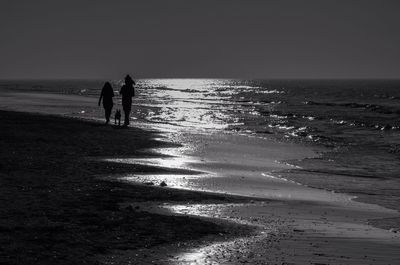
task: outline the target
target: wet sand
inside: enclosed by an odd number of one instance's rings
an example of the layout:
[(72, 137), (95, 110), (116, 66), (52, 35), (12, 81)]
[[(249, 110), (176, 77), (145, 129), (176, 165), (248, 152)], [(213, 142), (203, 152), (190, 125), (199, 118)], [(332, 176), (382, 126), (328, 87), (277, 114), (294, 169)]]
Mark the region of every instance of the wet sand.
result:
[[(183, 135), (179, 133), (175, 137), (182, 139), (189, 137), (193, 146), (188, 145), (184, 147), (164, 150), (166, 154), (183, 157), (181, 165), (174, 162), (175, 158), (149, 159), (147, 163), (162, 165), (170, 164), (183, 169), (192, 168), (206, 173), (190, 176), (184, 174), (171, 177), (164, 174), (145, 176), (134, 174), (122, 177), (125, 180), (134, 182), (141, 181), (166, 182), (177, 188), (181, 188), (250, 196), (266, 200), (237, 204), (200, 204), (190, 205), (184, 204), (140, 205), (145, 211), (178, 216), (200, 216), (208, 220), (223, 221), (248, 225), (257, 228), (254, 233), (225, 241), (201, 243), (201, 247), (189, 245), (184, 252), (169, 248), (156, 250), (162, 257), (155, 257), (158, 263), (187, 264), (367, 264), (396, 264), (399, 259), (400, 236), (394, 231), (380, 229), (367, 224), (372, 220), (379, 218), (387, 218), (398, 217), (398, 212), (379, 206), (352, 201), (352, 196), (308, 187), (276, 177), (280, 170), (290, 169), (295, 167), (278, 161), (291, 160), (306, 156), (316, 156), (315, 152), (307, 147), (278, 142), (272, 139), (249, 138), (244, 136), (224, 134), (209, 135), (205, 134), (193, 134)], [(112, 257), (124, 265), (126, 260), (137, 262), (130, 254), (124, 255), (120, 253)], [(146, 160), (125, 159), (125, 163), (139, 163), (146, 164)], [(174, 133), (169, 132), (168, 139), (174, 139)], [(163, 259), (167, 252), (170, 259)]]
[[(399, 213), (382, 207), (352, 201), (350, 196), (317, 189), (313, 189), (279, 178), (279, 171), (294, 167), (281, 162), (316, 155), (315, 150), (303, 146), (278, 142), (273, 139), (260, 139), (237, 135), (184, 132), (159, 127), (163, 132), (149, 132), (142, 129), (118, 130), (117, 134), (109, 127), (96, 127), (95, 123), (89, 123), (97, 130), (90, 130), (94, 134), (101, 128), (101, 134), (133, 138), (131, 148), (127, 149), (120, 146), (113, 146), (115, 141), (108, 142), (106, 150), (97, 149), (95, 142), (105, 140), (101, 137), (83, 145), (91, 151), (74, 150), (72, 155), (94, 156), (94, 166), (83, 167), (85, 174), (94, 179), (89, 185), (107, 184), (103, 196), (107, 196), (108, 200), (90, 207), (85, 211), (103, 216), (103, 204), (111, 203), (122, 221), (114, 223), (113, 228), (121, 227), (127, 219), (125, 212), (134, 211), (134, 221), (115, 236), (126, 240), (120, 245), (105, 243), (114, 230), (98, 235), (95, 240), (98, 246), (106, 245), (104, 252), (82, 248), (87, 255), (95, 255), (104, 264), (328, 264), (395, 264), (399, 259), (400, 238), (398, 233), (373, 227), (367, 224), (371, 219), (397, 217)], [(48, 102), (48, 98), (42, 100), (39, 94), (25, 106), (7, 103), (6, 108), (47, 112), (52, 108), (52, 113), (71, 115), (70, 109), (66, 113), (60, 103), (59, 113), (53, 107), (30, 109), (26, 106)], [(20, 145), (20, 153), (5, 160), (15, 159), (11, 172), (24, 165), (24, 161), (30, 161)], [(56, 123), (62, 131), (72, 125), (60, 120), (41, 116), (39, 120), (47, 126)], [(80, 164), (74, 166), (53, 168), (49, 172), (54, 175), (69, 176)], [(137, 240), (125, 238), (141, 230), (149, 222), (156, 226), (162, 224), (159, 229), (149, 230)], [(69, 149), (70, 135), (66, 134), (63, 144), (54, 140), (53, 146), (60, 154)], [(5, 119), (10, 115), (10, 127), (14, 120), (31, 120), (31, 115), (2, 112)], [(41, 164), (34, 160), (12, 176), (29, 175), (26, 171)], [(50, 136), (48, 131), (40, 137), (26, 139), (26, 143)], [(18, 128), (11, 127), (13, 132), (26, 131), (26, 122)], [(2, 143), (7, 145), (14, 142), (9, 134)], [(41, 174), (53, 166), (46, 164), (36, 176)], [(91, 109), (95, 99), (88, 98), (87, 109)], [(42, 149), (42, 142), (39, 149), (30, 149), (30, 157)], [(42, 159), (59, 161), (56, 154)], [(17, 245), (14, 251), (26, 243), (22, 238)], [(163, 181), (167, 183), (167, 188), (156, 187)], [(234, 197), (228, 194), (250, 196), (250, 198)], [(17, 228), (7, 228), (8, 236)], [(2, 178), (13, 181), (6, 173)], [(81, 132), (81, 120), (79, 124), (75, 129)], [(72, 161), (61, 160), (62, 166)], [(132, 188), (134, 195), (125, 196)], [(77, 234), (84, 234), (88, 232), (73, 231)], [(172, 143), (185, 143), (182, 147)], [(61, 180), (59, 188), (65, 189)], [(116, 186), (117, 194), (111, 192)], [(36, 217), (38, 209), (31, 214)], [(77, 249), (73, 248), (70, 253), (74, 254)], [(150, 128), (142, 123), (141, 128)], [(52, 238), (43, 247), (56, 239)], [(63, 263), (55, 258), (51, 261)], [(76, 182), (78, 186), (87, 184)], [(13, 211), (22, 206), (16, 205)], [(119, 195), (120, 188), (124, 196)], [(38, 234), (30, 234), (33, 238)], [(178, 220), (185, 220), (182, 224)], [(20, 137), (26, 136), (23, 132)]]

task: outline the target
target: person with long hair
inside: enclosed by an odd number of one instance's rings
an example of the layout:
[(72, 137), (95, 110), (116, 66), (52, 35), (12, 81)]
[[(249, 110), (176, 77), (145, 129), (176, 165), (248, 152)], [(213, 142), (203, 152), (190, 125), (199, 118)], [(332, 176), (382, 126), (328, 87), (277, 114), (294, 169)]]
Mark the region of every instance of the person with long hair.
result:
[(113, 106), (113, 102), (114, 92), (112, 87), (110, 83), (108, 82), (106, 82), (103, 87), (101, 93), (98, 103), (98, 106), (100, 106), (101, 101), (103, 101), (103, 105), (105, 112), (106, 124), (108, 124), (110, 120), (111, 113)]

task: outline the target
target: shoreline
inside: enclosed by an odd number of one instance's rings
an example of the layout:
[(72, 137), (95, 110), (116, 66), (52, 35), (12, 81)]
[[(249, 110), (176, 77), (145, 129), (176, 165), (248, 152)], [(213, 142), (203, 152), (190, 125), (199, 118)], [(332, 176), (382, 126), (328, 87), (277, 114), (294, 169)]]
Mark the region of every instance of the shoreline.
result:
[[(340, 215), (343, 213), (332, 214), (333, 213), (323, 214), (319, 215), (314, 213), (315, 214), (308, 215), (309, 207), (314, 207), (317, 212), (324, 213), (323, 208), (324, 210), (324, 206), (326, 212), (326, 205), (321, 204), (317, 203), (308, 203), (304, 201), (299, 200), (292, 202), (289, 200), (280, 200), (283, 198), (276, 198), (266, 197), (263, 199), (271, 202), (263, 204), (256, 202), (250, 202), (248, 197), (246, 198), (247, 202), (243, 205), (239, 206), (233, 206), (235, 209), (235, 211), (240, 213), (236, 218), (234, 214), (231, 209), (225, 210), (220, 213), (221, 216), (225, 216), (229, 220), (235, 222), (240, 218), (244, 219), (248, 219), (248, 223), (253, 223), (258, 222), (253, 220), (252, 212), (245, 211), (247, 207), (253, 208), (253, 212), (258, 216), (258, 219), (264, 219), (263, 224), (261, 224), (265, 226), (271, 223), (275, 223), (275, 228), (278, 227), (286, 232), (283, 233), (288, 235), (287, 239), (295, 237), (298, 233), (302, 234), (302, 237), (296, 239), (297, 242), (294, 247), (300, 247), (304, 240), (310, 240), (314, 234), (313, 230), (318, 231), (312, 224), (306, 222), (305, 225), (302, 220), (311, 218), (320, 225), (317, 226), (321, 227), (322, 231), (330, 226), (331, 219), (335, 220), (335, 218), (343, 218), (339, 223), (335, 222), (332, 223), (333, 230), (335, 230), (339, 224), (343, 226), (342, 222), (347, 222), (351, 223), (354, 218), (358, 220), (358, 223), (367, 221), (365, 216), (372, 216), (362, 212), (358, 213), (360, 216), (351, 216), (351, 212), (349, 217), (344, 218), (344, 217)], [(215, 166), (210, 168), (209, 165), (206, 164), (217, 157), (223, 157), (223, 154), (215, 154), (214, 152), (215, 157), (201, 157), (196, 163), (192, 164), (189, 163), (189, 167), (191, 166), (196, 168), (201, 171), (204, 170), (206, 171), (211, 169), (215, 171)], [(268, 241), (267, 245), (270, 244), (276, 246), (276, 248), (270, 247), (275, 250), (274, 254), (268, 253), (271, 255), (267, 257), (272, 259), (282, 254), (279, 250), (283, 249), (278, 246), (282, 243), (279, 241), (286, 242), (285, 244), (293, 244), (285, 240), (285, 236), (280, 236), (278, 235), (276, 240)], [(390, 244), (394, 243), (398, 242), (398, 238), (395, 234), (387, 231), (381, 233), (378, 237), (378, 241), (385, 239), (385, 240), (379, 242), (387, 242), (384, 244)], [(143, 164), (138, 166), (134, 164), (130, 165), (127, 163), (120, 163), (111, 163), (115, 169), (116, 168), (121, 167), (122, 164), (124, 169), (126, 167), (127, 170), (122, 170), (122, 173), (125, 174), (129, 172), (128, 169), (133, 170), (131, 169), (137, 170), (137, 167), (142, 168), (147, 168), (155, 165), (149, 165)], [(245, 245), (249, 247), (249, 249), (253, 249), (260, 255), (259, 259), (266, 258), (265, 253), (262, 252), (262, 246), (266, 247), (263, 241), (262, 243), (250, 246), (246, 243)], [(343, 225), (348, 228), (346, 231), (351, 234), (354, 229), (358, 231), (368, 231), (372, 228), (367, 225), (359, 225), (355, 227), (357, 228), (352, 227), (348, 227), (348, 225)], [(176, 254), (178, 255), (172, 258), (176, 264), (190, 264), (190, 258), (182, 258), (182, 254)], [(219, 141), (212, 142), (213, 137), (207, 138), (208, 137), (203, 138), (196, 136), (199, 138), (189, 138), (193, 141), (200, 141), (206, 142), (212, 140), (208, 144), (208, 146), (216, 147), (218, 145), (214, 145)], [(205, 252), (212, 252), (216, 257), (222, 253), (226, 253), (223, 255), (227, 255), (226, 251), (227, 245), (226, 247), (223, 242), (221, 246), (217, 247), (218, 251), (205, 250)], [(185, 217), (188, 215), (197, 218), (196, 214), (193, 214), (193, 209), (188, 209), (185, 215), (184, 213), (178, 210), (174, 212), (176, 217)], [(222, 175), (228, 169), (232, 169), (237, 171), (237, 169), (230, 167), (232, 166), (226, 167), (219, 165), (220, 169), (217, 168)], [(287, 261), (293, 258), (293, 262), (298, 263), (303, 263), (301, 262), (295, 262), (300, 258), (296, 255), (292, 257), (288, 254), (285, 254), (286, 260)], [(330, 264), (338, 264), (342, 262), (344, 258), (338, 257), (333, 258)], [(158, 133), (153, 132), (155, 137), (153, 138), (158, 138), (163, 137), (171, 139), (171, 134), (168, 134), (168, 136), (162, 135), (162, 133), (156, 132)], [(317, 262), (322, 260), (324, 256), (313, 255), (313, 253), (309, 253), (309, 259), (316, 258)], [(318, 244), (322, 244), (324, 240), (326, 240), (324, 236), (313, 238)], [(238, 245), (233, 244), (233, 248), (240, 249), (244, 247), (243, 242), (239, 242)], [(338, 247), (342, 244), (346, 244), (346, 240), (335, 239), (337, 240), (336, 244)], [(396, 258), (396, 254), (389, 251), (388, 258)], [(324, 250), (328, 255), (335, 255), (329, 248)], [(353, 259), (354, 264), (364, 264), (359, 260)], [(198, 199), (204, 201), (204, 198), (200, 198), (205, 194), (200, 192)], [(274, 167), (270, 166), (275, 163), (276, 159), (272, 159), (270, 165), (269, 163), (269, 168)], [(222, 186), (227, 183), (227, 180), (220, 179)], [(373, 230), (375, 234), (372, 234), (376, 237), (379, 234), (375, 228), (371, 230)], [(340, 238), (338, 231), (334, 231), (333, 235)], [(275, 213), (275, 216), (269, 214), (269, 211), (276, 211), (279, 213)], [(199, 154), (198, 150), (194, 150), (194, 152), (190, 153), (191, 155)], [(151, 157), (157, 156), (157, 154), (151, 153), (146, 154)], [(213, 153), (208, 150), (201, 150), (206, 154)], [(231, 145), (228, 139), (225, 144), (225, 147)], [(141, 153), (136, 153), (135, 156), (143, 156), (143, 152)], [(253, 166), (257, 167), (261, 167), (258, 163), (257, 165), (250, 165), (250, 169)], [(279, 189), (283, 187), (279, 185), (272, 189)], [(233, 150), (228, 150), (224, 153), (235, 153), (231, 151)], [(210, 215), (211, 219), (215, 218), (213, 217), (213, 213), (207, 213)], [(241, 177), (238, 177), (238, 182), (240, 186)], [(103, 129), (110, 129), (103, 126), (98, 125)], [(246, 144), (242, 145), (239, 145), (239, 150), (241, 150), (241, 147), (245, 146)], [(356, 237), (362, 235), (362, 233), (356, 233)], [(361, 246), (365, 246), (365, 242), (360, 242)], [(149, 252), (151, 253), (146, 254), (148, 258), (152, 258), (149, 255), (153, 252)], [(151, 214), (154, 208), (154, 206), (152, 210), (146, 211)], [(171, 147), (170, 143), (163, 147)], [(176, 149), (177, 145), (173, 145), (172, 149)], [(173, 189), (173, 193), (178, 192), (177, 189)], [(351, 253), (348, 253), (346, 257), (351, 257)], [(120, 257), (127, 257), (122, 254), (120, 252)], [(182, 153), (178, 156), (178, 159), (182, 157)], [(247, 257), (247, 259), (254, 259), (254, 257)], [(163, 167), (158, 167), (154, 167), (158, 170)], [(226, 196), (231, 197), (228, 195), (223, 195), (219, 194), (219, 196)], [(389, 240), (394, 235), (392, 242)], [(243, 174), (243, 171), (239, 171), (239, 174)], [(291, 225), (294, 221), (297, 225)], [(186, 250), (190, 254), (190, 248)], [(107, 258), (105, 258), (105, 264), (107, 264)], [(320, 245), (319, 250), (323, 252), (321, 247)], [(120, 264), (124, 264), (124, 261), (122, 260)], [(135, 130), (141, 130), (136, 128), (132, 127)], [(158, 175), (163, 172), (156, 172)], [(221, 149), (221, 144), (217, 147)], [(184, 173), (178, 171), (174, 173)], [(376, 206), (371, 208), (376, 210)], [(281, 222), (286, 224), (281, 226)], [(198, 209), (194, 209), (195, 210), (198, 214)], [(373, 252), (373, 247), (371, 247), (372, 254)], [(225, 199), (221, 201), (226, 203)], [(339, 210), (335, 208), (334, 212)], [(204, 256), (205, 261), (208, 258)], [(53, 117), (54, 119), (58, 119), (57, 117)], [(291, 208), (294, 204), (295, 208)], [(172, 251), (168, 249), (164, 251)], [(372, 263), (372, 258), (371, 260), (367, 259)], [(171, 262), (163, 260), (167, 263)], [(30, 115), (28, 114), (20, 114), (23, 115)], [(186, 191), (190, 193), (193, 191)], [(295, 232), (297, 231), (304, 231), (302, 232)], [(373, 264), (380, 264), (379, 262)], [(298, 210), (294, 209), (296, 208), (297, 206)], [(296, 211), (296, 214), (292, 213)], [(322, 215), (323, 219), (320, 219)], [(285, 219), (287, 221), (281, 221)], [(322, 233), (326, 234), (326, 231)], [(78, 122), (80, 122), (79, 119), (78, 117)], [(153, 188), (151, 187), (146, 187), (147, 188)], [(334, 223), (336, 224), (336, 228), (335, 227)], [(323, 194), (328, 194), (327, 192)], [(243, 195), (242, 193), (238, 195)], [(220, 206), (224, 204), (223, 202)], [(203, 209), (203, 211), (208, 211)], [(282, 234), (281, 232), (277, 234)], [(157, 209), (155, 213), (157, 213)], [(163, 150), (164, 148), (160, 149)], [(107, 162), (110, 163), (110, 161)], [(229, 246), (232, 247), (232, 245)], [(261, 262), (261, 260), (258, 261)]]
[[(84, 158), (101, 155), (141, 157), (145, 148), (160, 146), (171, 147), (170, 143), (151, 140), (151, 133), (135, 128), (118, 131), (95, 122), (80, 121), (76, 119), (15, 112), (0, 111), (2, 125), (0, 145), (2, 149), (8, 152), (1, 152), (1, 196), (2, 205), (0, 225), (2, 248), (1, 262), (9, 264), (31, 263), (50, 264), (66, 264), (87, 262), (96, 265), (96, 255), (118, 249), (135, 249), (174, 242), (183, 242), (212, 234), (228, 235), (234, 229), (207, 221), (180, 216), (167, 216), (154, 214), (129, 207), (122, 208), (118, 205), (126, 200), (162, 202), (212, 201), (217, 203), (241, 201), (246, 201), (250, 199), (216, 194), (206, 194), (198, 192), (173, 190), (156, 186), (136, 185), (100, 179), (103, 174), (121, 174), (134, 171), (139, 172), (155, 173), (166, 172), (163, 168), (140, 165), (134, 166), (92, 161)], [(246, 227), (236, 225), (235, 230), (246, 231)], [(180, 171), (166, 170), (171, 173)]]
[[(97, 98), (93, 96), (84, 96), (58, 93), (40, 92), (11, 92), (7, 91), (0, 91), (0, 98), (1, 108), (10, 111), (18, 111), (40, 113), (47, 115), (58, 115), (90, 121), (94, 120), (99, 121), (103, 121), (103, 112), (102, 108), (97, 107)], [(286, 179), (294, 181), (310, 187), (347, 194), (359, 197), (356, 201), (361, 201), (366, 203), (377, 204), (383, 207), (399, 211), (400, 209), (393, 204), (388, 203), (384, 200), (377, 200), (370, 196), (366, 196), (359, 192), (345, 189), (339, 189), (339, 187), (332, 187), (325, 183), (309, 181), (309, 178), (303, 178), (282, 172), (282, 177)], [(164, 126), (161, 124), (146, 124), (139, 120), (138, 127), (148, 130), (159, 130), (165, 132), (167, 131), (170, 137), (170, 126)], [(312, 150), (315, 149), (319, 152), (330, 154), (331, 150), (308, 143), (289, 142), (296, 146), (302, 146), (306, 149)], [(268, 140), (275, 139), (275, 136), (261, 136), (263, 137), (253, 136), (255, 137)], [(279, 142), (286, 144), (287, 142), (280, 138), (276, 137)], [(386, 229), (391, 229), (386, 224), (378, 225)], [(302, 159), (310, 157), (307, 156), (301, 156)], [(24, 94), (24, 98), (19, 97)], [(310, 175), (306, 172), (302, 174)], [(283, 159), (282, 163), (287, 162)], [(400, 227), (395, 228), (400, 230)], [(300, 161), (295, 159), (296, 162)]]

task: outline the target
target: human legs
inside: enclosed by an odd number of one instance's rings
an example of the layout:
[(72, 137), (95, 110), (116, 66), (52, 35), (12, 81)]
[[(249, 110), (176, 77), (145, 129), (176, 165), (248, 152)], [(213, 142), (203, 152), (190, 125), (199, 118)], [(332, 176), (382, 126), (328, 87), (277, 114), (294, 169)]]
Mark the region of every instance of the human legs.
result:
[(105, 108), (105, 112), (106, 124), (107, 124), (109, 123), (111, 114), (112, 108)]
[(130, 122), (130, 118), (129, 118), (131, 110), (131, 105), (127, 106), (123, 106), (124, 114), (124, 126), (128, 126)]

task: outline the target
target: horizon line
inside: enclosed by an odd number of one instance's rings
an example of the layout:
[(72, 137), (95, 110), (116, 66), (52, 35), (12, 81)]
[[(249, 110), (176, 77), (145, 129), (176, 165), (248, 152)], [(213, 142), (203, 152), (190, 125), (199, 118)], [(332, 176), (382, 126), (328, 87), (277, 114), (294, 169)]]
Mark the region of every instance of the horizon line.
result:
[[(240, 77), (140, 77), (136, 78), (134, 77), (132, 78), (137, 80), (156, 79), (215, 79), (215, 80), (219, 79), (242, 80), (400, 80), (400, 77), (256, 77), (252, 78)], [(1, 82), (2, 81), (20, 80), (24, 81), (47, 80), (49, 81), (54, 80), (117, 80), (119, 78), (101, 77), (90, 77), (86, 78), (80, 77), (0, 77)], [(123, 74), (119, 79), (123, 79)]]

